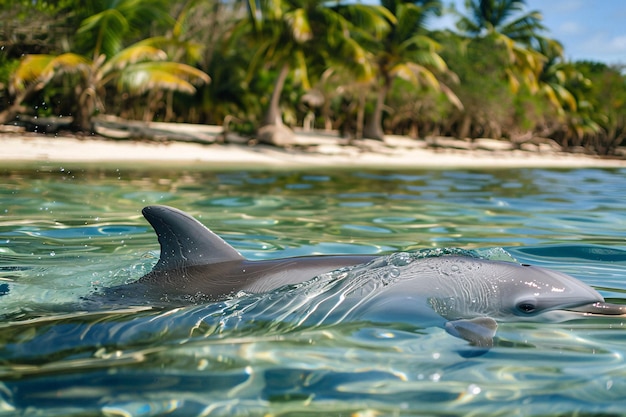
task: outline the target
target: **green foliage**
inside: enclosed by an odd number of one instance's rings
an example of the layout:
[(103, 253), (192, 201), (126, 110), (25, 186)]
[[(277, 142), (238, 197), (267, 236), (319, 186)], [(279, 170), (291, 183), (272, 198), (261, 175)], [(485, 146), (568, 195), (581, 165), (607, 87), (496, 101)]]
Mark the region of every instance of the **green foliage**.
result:
[(494, 137), (499, 138), (509, 129), (514, 116), (513, 100), (515, 96), (509, 87), (504, 74), (507, 67), (507, 53), (504, 47), (496, 42), (493, 38), (478, 38), (469, 42), (462, 38), (449, 33), (443, 34), (444, 50), (443, 57), (449, 62), (450, 68), (459, 78), (459, 83), (451, 87), (464, 105), (463, 109), (454, 112), (445, 131), (449, 134), (458, 137)]
[(514, 95), (513, 104), (512, 123), (502, 130), (503, 136), (516, 140), (516, 136), (523, 136), (528, 132), (534, 132), (540, 136), (544, 134), (544, 130), (551, 121), (558, 121), (560, 118), (557, 111), (545, 97), (531, 92), (528, 87), (523, 87)]
[[(440, 135), (443, 129), (448, 128), (441, 121), (451, 120), (458, 111), (449, 101), (443, 93), (430, 89), (420, 87), (402, 79), (396, 79), (390, 92), (387, 105), (393, 110), (386, 120), (385, 127), (387, 131), (391, 131), (397, 134), (405, 135), (415, 138)], [(419, 96), (419, 100), (414, 99)]]
[(15, 59), (7, 59), (0, 55), (0, 85), (8, 85), (12, 75), (19, 65), (19, 60)]
[(73, 4), (74, 2), (70, 0), (46, 1), (18, 0), (0, 0), (0, 9), (13, 9), (18, 10), (17, 17), (24, 20), (28, 14), (28, 10), (33, 11), (37, 11), (49, 13), (58, 12), (56, 11), (62, 10)]
[(11, 99), (11, 96), (8, 91), (8, 86), (10, 82), (13, 73), (19, 65), (19, 60), (15, 59), (6, 58), (5, 56), (0, 54), (0, 109), (8, 107)]
[(84, 41), (93, 41), (93, 59), (89, 60), (80, 54), (75, 53), (47, 54), (29, 54), (24, 57), (12, 75), (8, 90), (16, 96), (14, 102), (0, 116), (6, 121), (11, 120), (22, 104), (34, 99), (39, 99), (41, 89), (47, 86), (51, 89), (53, 80), (57, 80), (65, 74), (74, 74), (73, 83), (67, 91), (67, 95), (74, 98), (74, 122), (79, 129), (91, 131), (92, 127), (91, 118), (94, 114), (103, 110), (103, 99), (110, 82), (116, 79), (118, 90), (134, 95), (148, 94), (152, 96), (148, 107), (154, 107), (154, 102), (163, 100), (163, 91), (176, 91), (188, 94), (196, 93), (194, 84), (208, 83), (210, 77), (200, 70), (182, 63), (166, 61), (167, 53), (151, 45), (139, 43), (122, 48), (124, 36), (135, 36), (140, 28), (145, 29), (145, 19), (157, 23), (156, 18), (168, 18), (164, 2), (147, 2), (143, 0), (95, 1), (90, 6), (104, 9), (82, 21), (77, 31), (77, 37)]
[(580, 121), (582, 128), (575, 139), (569, 138), (568, 145), (582, 145), (590, 151), (604, 155), (614, 153), (616, 147), (622, 145), (626, 137), (626, 115), (624, 111), (626, 103), (626, 78), (621, 67), (610, 67), (605, 64), (596, 62), (577, 62), (574, 67), (584, 76), (571, 87), (581, 98), (578, 110), (570, 116)]
[(147, 37), (150, 25), (171, 23), (171, 19), (168, 13), (168, 3), (164, 0), (94, 0), (90, 5), (94, 13), (82, 21), (77, 31), (78, 49), (84, 52), (91, 52), (95, 59), (102, 53), (109, 57), (114, 55), (122, 49), (126, 40)]
[(626, 78), (622, 69), (591, 62), (572, 63), (565, 60), (561, 43), (545, 36), (540, 11), (528, 10), (523, 0), (467, 0), (465, 10), (457, 13), (459, 33), (427, 31), (427, 20), (443, 13), (441, 0), (383, 0), (377, 5), (354, 2), (311, 0), (263, 0), (242, 2), (155, 0), (0, 0), (0, 45), (0, 120), (12, 111), (76, 116), (84, 109), (136, 118), (221, 124), (227, 118), (236, 129), (249, 133), (266, 120), (268, 109), (290, 124), (300, 125), (305, 117), (315, 119), (316, 127), (334, 128), (358, 136), (365, 128), (367, 136), (380, 137), (386, 132), (420, 137), (439, 134), (473, 138), (487, 136), (517, 140), (521, 137), (549, 136), (568, 149), (583, 147), (586, 151), (610, 155), (626, 139)]

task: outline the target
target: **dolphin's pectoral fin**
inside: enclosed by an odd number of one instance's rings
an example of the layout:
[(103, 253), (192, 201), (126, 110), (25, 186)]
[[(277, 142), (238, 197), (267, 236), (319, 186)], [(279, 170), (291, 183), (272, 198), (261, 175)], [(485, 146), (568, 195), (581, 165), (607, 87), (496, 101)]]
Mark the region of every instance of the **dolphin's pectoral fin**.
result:
[(497, 323), (494, 319), (487, 317), (477, 317), (479, 318), (467, 319), (461, 319), (447, 322), (445, 325), (445, 329), (449, 334), (467, 341), (473, 346), (485, 348), (491, 348), (493, 345), (493, 338), (495, 335), (497, 328)]
[(153, 270), (164, 270), (189, 267), (189, 266), (215, 264), (237, 260), (241, 261), (245, 259), (239, 252), (191, 216), (177, 209), (165, 206), (148, 206), (143, 209), (142, 213), (153, 227), (157, 235), (161, 248), (160, 258)]

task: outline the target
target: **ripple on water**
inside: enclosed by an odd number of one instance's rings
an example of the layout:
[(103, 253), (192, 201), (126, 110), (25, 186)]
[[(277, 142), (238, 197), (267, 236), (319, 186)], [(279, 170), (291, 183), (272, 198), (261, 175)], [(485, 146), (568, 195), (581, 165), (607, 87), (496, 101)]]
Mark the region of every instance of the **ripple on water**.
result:
[[(622, 318), (594, 319), (557, 324), (506, 323), (499, 326), (494, 348), (480, 355), (439, 327), (422, 327), (418, 321), (380, 324), (369, 321), (323, 322), (339, 298), (371, 291), (394, 280), (402, 267), (422, 257), (457, 254), (532, 263), (569, 273), (599, 288), (605, 296), (623, 303), (626, 220), (622, 199), (626, 193), (625, 170), (527, 170), (376, 172), (293, 172), (173, 170), (70, 170), (51, 169), (4, 172), (0, 193), (0, 268), (1, 358), (0, 414), (185, 415), (479, 415), (622, 414), (626, 403), (624, 394), (626, 340)], [(342, 271), (265, 295), (239, 294), (223, 302), (159, 310), (132, 309), (88, 312), (76, 307), (81, 298), (102, 287), (121, 284), (142, 276), (155, 263), (158, 252), (156, 237), (139, 212), (146, 204), (168, 204), (189, 211), (247, 255), (256, 259), (317, 253), (388, 253), (386, 274), (372, 274), (358, 286), (347, 286), (352, 271)]]

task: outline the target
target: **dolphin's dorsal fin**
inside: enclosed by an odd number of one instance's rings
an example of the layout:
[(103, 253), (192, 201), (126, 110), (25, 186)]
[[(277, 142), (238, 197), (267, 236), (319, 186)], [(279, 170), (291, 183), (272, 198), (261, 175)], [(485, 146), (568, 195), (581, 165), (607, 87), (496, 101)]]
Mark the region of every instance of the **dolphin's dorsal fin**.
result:
[(226, 242), (190, 215), (172, 207), (155, 205), (145, 207), (141, 212), (155, 230), (161, 247), (160, 259), (152, 270), (168, 270), (200, 265), (205, 265), (245, 259), (242, 255)]

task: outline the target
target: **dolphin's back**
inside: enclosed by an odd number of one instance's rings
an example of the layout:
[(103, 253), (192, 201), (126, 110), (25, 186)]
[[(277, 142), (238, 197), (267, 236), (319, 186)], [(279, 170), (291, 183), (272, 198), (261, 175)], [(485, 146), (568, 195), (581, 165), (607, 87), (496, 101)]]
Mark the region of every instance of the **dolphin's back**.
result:
[(286, 285), (299, 283), (310, 279), (320, 274), (344, 267), (368, 262), (377, 257), (373, 255), (344, 255), (297, 257), (272, 260), (251, 261), (246, 259), (234, 248), (191, 216), (177, 209), (165, 206), (146, 206), (142, 212), (154, 229), (161, 247), (160, 257), (153, 270), (128, 287), (123, 289), (118, 286), (117, 290), (126, 292), (133, 291), (143, 294), (159, 295), (159, 298), (176, 299), (185, 298), (209, 300), (219, 300), (238, 291), (265, 292)]

